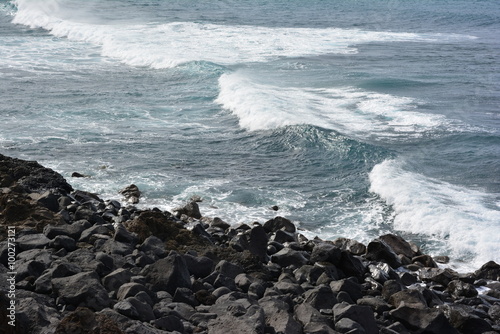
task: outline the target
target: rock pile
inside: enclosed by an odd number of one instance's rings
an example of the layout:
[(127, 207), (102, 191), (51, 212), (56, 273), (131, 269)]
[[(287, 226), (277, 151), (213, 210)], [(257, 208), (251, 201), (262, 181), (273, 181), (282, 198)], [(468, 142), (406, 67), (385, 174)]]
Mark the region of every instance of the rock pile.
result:
[[(218, 218), (202, 217), (195, 200), (171, 213), (158, 210), (139, 210), (133, 206), (123, 206), (117, 201), (103, 200), (93, 194), (72, 189), (61, 176), (35, 163), (0, 156), (0, 225), (16, 227), (16, 327), (7, 325), (8, 283), (0, 280), (0, 321), (2, 333), (282, 333), (500, 333), (500, 265), (490, 261), (473, 273), (463, 274), (438, 267), (432, 257), (421, 253), (417, 246), (393, 234), (382, 236), (365, 245), (346, 238), (330, 241), (304, 238), (287, 218), (277, 217), (262, 224), (232, 226)], [(0, 235), (0, 273), (7, 273), (7, 241)]]

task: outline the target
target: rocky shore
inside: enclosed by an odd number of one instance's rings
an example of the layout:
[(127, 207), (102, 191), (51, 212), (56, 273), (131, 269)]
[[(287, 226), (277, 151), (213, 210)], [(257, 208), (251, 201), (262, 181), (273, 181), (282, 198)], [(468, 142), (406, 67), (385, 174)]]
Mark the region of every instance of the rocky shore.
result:
[[(450, 269), (440, 269), (436, 263), (446, 261), (422, 253), (417, 246), (396, 235), (383, 235), (366, 245), (347, 238), (325, 241), (318, 238), (309, 240), (298, 232), (293, 223), (282, 217), (235, 226), (216, 218), (203, 217), (196, 198), (170, 213), (156, 209), (140, 210), (132, 205), (140, 201), (140, 190), (131, 185), (121, 192), (132, 204), (125, 205), (115, 200), (103, 200), (94, 194), (74, 189), (61, 175), (36, 163), (0, 156), (0, 333), (114, 333), (240, 333), (298, 333), (500, 333), (500, 265), (490, 261), (472, 273), (458, 273)], [(15, 262), (9, 246), (15, 239)]]

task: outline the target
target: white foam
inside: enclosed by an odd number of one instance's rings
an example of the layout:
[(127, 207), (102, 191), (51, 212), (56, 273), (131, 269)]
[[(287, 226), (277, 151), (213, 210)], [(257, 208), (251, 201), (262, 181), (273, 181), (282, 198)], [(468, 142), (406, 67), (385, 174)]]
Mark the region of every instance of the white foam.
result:
[(448, 128), (452, 122), (442, 115), (423, 113), (416, 111), (417, 101), (409, 98), (371, 92), (350, 87), (338, 88), (309, 88), (281, 87), (258, 83), (241, 71), (222, 75), (219, 80), (220, 93), (216, 101), (237, 116), (241, 127), (251, 131), (277, 128), (288, 125), (301, 124), (308, 124), (336, 130), (347, 134), (365, 137), (372, 135), (379, 137), (398, 137), (419, 136), (423, 133), (440, 128)]
[(92, 15), (92, 9), (88, 4), (85, 13), (79, 14), (76, 5), (69, 6), (59, 0), (16, 0), (18, 10), (12, 22), (36, 28), (42, 28), (59, 37), (66, 37), (72, 40), (83, 41), (102, 46), (102, 55), (119, 60), (131, 66), (148, 66), (154, 68), (167, 68), (191, 61), (207, 61), (224, 65), (248, 62), (262, 62), (284, 57), (295, 57), (336, 53), (357, 53), (356, 44), (379, 41), (388, 42), (398, 41), (425, 42), (460, 40), (471, 36), (453, 35), (363, 31), (357, 29), (268, 27), (233, 25), (234, 26), (188, 22), (138, 24), (96, 24), (87, 16)]
[[(489, 260), (500, 261), (500, 245), (498, 237), (500, 236), (500, 207), (493, 204), (493, 195), (461, 186), (454, 185), (406, 170), (404, 162), (396, 160), (387, 160), (374, 167), (369, 176), (371, 184), (370, 191), (374, 192), (386, 201), (395, 210), (394, 226), (395, 230), (403, 231), (423, 235), (427, 235), (429, 239), (443, 244), (442, 252), (448, 252), (459, 268), (464, 270), (477, 268)], [(492, 203), (492, 207), (487, 207), (484, 203)]]

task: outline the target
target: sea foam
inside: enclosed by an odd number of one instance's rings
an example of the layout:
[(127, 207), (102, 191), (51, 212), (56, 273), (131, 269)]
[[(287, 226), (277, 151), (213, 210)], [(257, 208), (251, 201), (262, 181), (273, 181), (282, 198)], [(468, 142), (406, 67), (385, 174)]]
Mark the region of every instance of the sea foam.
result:
[(402, 160), (386, 160), (374, 167), (369, 176), (371, 184), (370, 191), (376, 193), (392, 207), (395, 213), (394, 222), (394, 230), (423, 235), (431, 242), (443, 243), (444, 248), (449, 250), (454, 265), (463, 270), (477, 268), (489, 260), (500, 261), (500, 245), (497, 240), (500, 233), (500, 208), (488, 207), (484, 204), (490, 202), (494, 207), (493, 195), (485, 193), (479, 190), (470, 189), (435, 179), (407, 170), (405, 164)]
[(338, 131), (348, 135), (353, 135), (364, 138), (372, 136), (376, 138), (387, 138), (394, 137), (399, 138), (420, 136), (424, 133), (440, 128), (448, 128), (452, 121), (441, 115), (424, 113), (417, 111), (418, 102), (411, 98), (371, 92), (351, 87), (331, 88), (312, 88), (275, 86), (257, 82), (248, 75), (242, 71), (222, 75), (219, 80), (220, 93), (216, 101), (224, 108), (229, 110), (239, 118), (240, 126), (250, 131), (272, 129), (288, 125), (303, 124), (308, 124)]

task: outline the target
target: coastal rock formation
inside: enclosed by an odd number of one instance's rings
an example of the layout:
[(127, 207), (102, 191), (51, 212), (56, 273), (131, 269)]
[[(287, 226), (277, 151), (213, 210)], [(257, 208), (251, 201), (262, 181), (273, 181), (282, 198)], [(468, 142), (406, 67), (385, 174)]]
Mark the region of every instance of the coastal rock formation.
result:
[[(1, 333), (270, 333), (500, 333), (500, 265), (490, 261), (474, 272), (465, 274), (437, 266), (433, 258), (421, 252), (417, 246), (393, 234), (381, 236), (367, 245), (345, 238), (329, 241), (304, 238), (287, 218), (277, 217), (267, 222), (233, 226), (217, 218), (203, 218), (195, 201), (190, 202), (174, 214), (156, 209), (143, 210), (111, 200), (104, 200), (93, 194), (72, 189), (60, 175), (35, 163), (0, 156), (0, 223), (4, 232), (7, 226), (15, 226), (17, 248), (15, 286), (16, 317), (14, 326), (7, 324), (11, 284), (5, 280), (0, 283)], [(0, 274), (8, 273), (8, 245), (5, 233), (0, 236)]]

